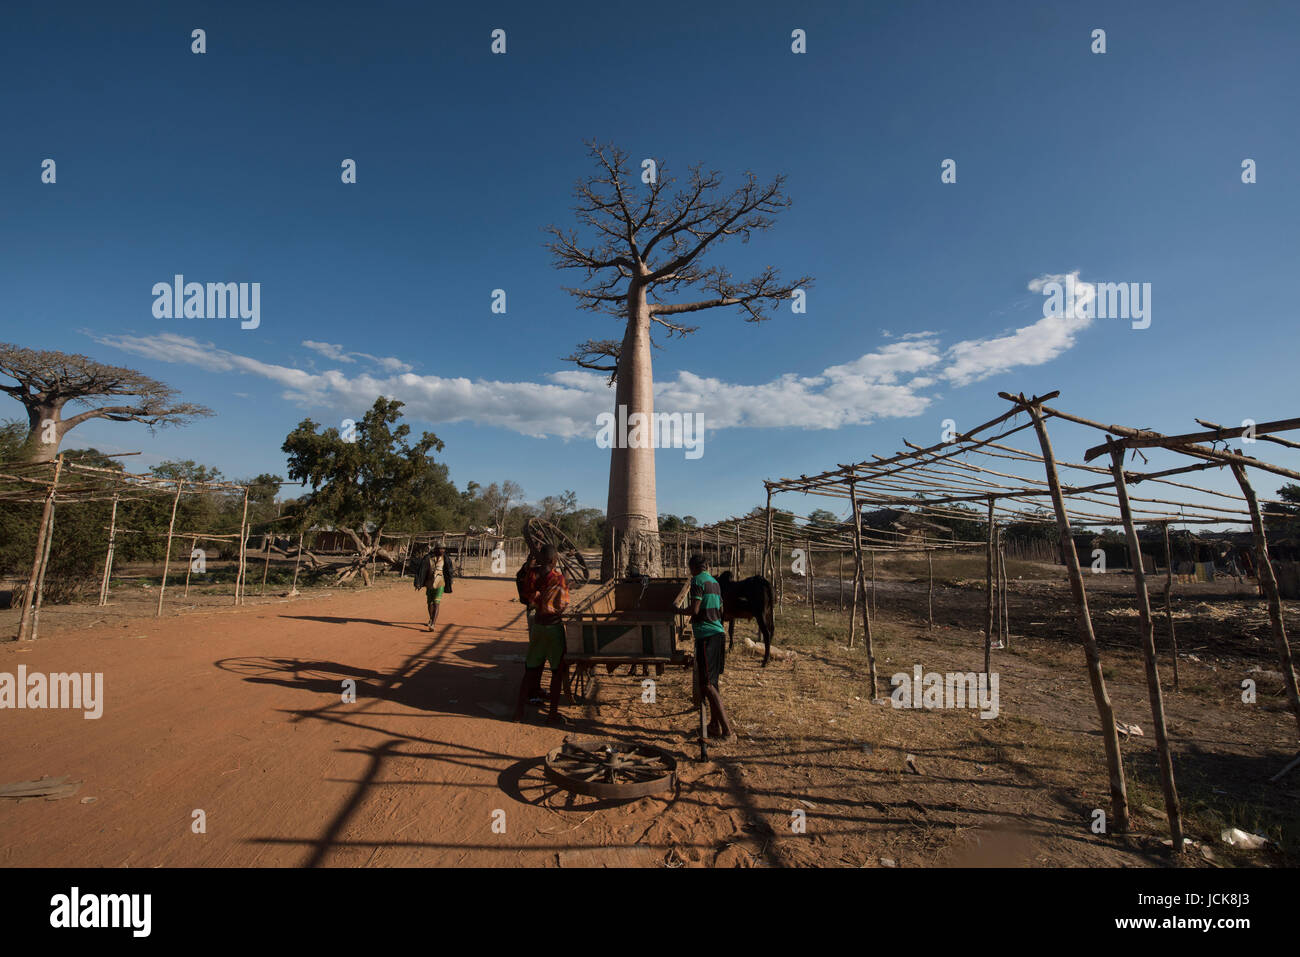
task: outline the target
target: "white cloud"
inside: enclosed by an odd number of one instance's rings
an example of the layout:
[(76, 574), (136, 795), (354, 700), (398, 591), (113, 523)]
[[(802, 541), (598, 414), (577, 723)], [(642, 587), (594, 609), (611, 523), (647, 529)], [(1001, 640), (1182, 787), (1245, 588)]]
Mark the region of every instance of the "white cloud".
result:
[(355, 361), (340, 345), (309, 340), (304, 340), (301, 345), (333, 360), (350, 363)]
[(358, 358), (367, 360), (390, 372), (410, 372), (413, 367), (409, 364), (394, 357), (379, 357), (360, 352), (348, 352), (341, 345), (310, 340), (304, 340), (301, 345), (332, 360), (345, 363), (355, 363)]
[[(1068, 350), (1091, 321), (1073, 315), (1044, 319), (1001, 336), (961, 341), (944, 348), (936, 331), (910, 332), (854, 359), (809, 376), (787, 373), (762, 384), (740, 384), (685, 371), (656, 383), (656, 408), (661, 411), (704, 412), (709, 429), (788, 427), (830, 429), (922, 414), (937, 397), (935, 385), (963, 386), (1018, 367), (1043, 364)], [(338, 369), (311, 372), (243, 356), (182, 335), (165, 333), (151, 336), (107, 335), (94, 337), (101, 344), (151, 359), (188, 364), (215, 372), (238, 372), (263, 378), (282, 387), (282, 398), (308, 408), (327, 408), (342, 416), (358, 416), (381, 394), (402, 400), (411, 416), (433, 423), (465, 422), (508, 429), (527, 436), (571, 438), (594, 435), (596, 416), (611, 407), (612, 392), (603, 373), (572, 369), (548, 373), (539, 383), (414, 374), (405, 362), (348, 351), (339, 345), (306, 340), (301, 345), (331, 359), (349, 364), (362, 357), (374, 363), (378, 370), (349, 375)], [(1046, 282), (1066, 276), (1045, 275), (1028, 283), (1029, 291), (1040, 292)], [(1075, 286), (1081, 297), (1093, 291), (1090, 284)]]
[(383, 368), (391, 372), (408, 372), (412, 370), (413, 366), (405, 362), (394, 357), (375, 357), (359, 353), (362, 357), (370, 359)]
[(965, 386), (1020, 366), (1040, 365), (1058, 357), (1074, 345), (1078, 334), (1092, 324), (1091, 319), (1077, 315), (1075, 308), (1095, 298), (1095, 288), (1092, 284), (1078, 281), (1079, 274), (1077, 270), (1069, 274), (1044, 274), (1026, 284), (1030, 292), (1041, 293), (1048, 282), (1066, 283), (1068, 277), (1074, 280), (1075, 302), (1062, 316), (1047, 317), (1004, 336), (960, 342), (950, 347), (947, 353), (948, 363), (940, 375), (955, 386)]

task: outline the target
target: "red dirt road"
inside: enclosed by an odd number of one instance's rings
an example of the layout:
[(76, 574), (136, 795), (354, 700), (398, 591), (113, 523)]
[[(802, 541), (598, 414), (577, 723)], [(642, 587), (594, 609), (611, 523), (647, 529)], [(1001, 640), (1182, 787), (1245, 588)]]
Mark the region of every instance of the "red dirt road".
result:
[[(506, 722), (523, 665), (501, 657), (523, 655), (524, 627), (511, 581), (461, 580), (444, 604), (436, 634), (424, 631), (423, 595), (402, 584), (295, 601), (62, 632), (53, 627), (38, 643), (0, 645), (0, 672), (103, 672), (104, 716), (87, 721), (80, 711), (0, 710), (0, 784), (63, 774), (84, 782), (75, 796), (58, 800), (0, 801), (0, 866), (398, 866), (555, 864), (558, 853), (610, 834), (561, 835), (567, 819), (537, 802), (545, 789), (535, 760), (562, 740), (563, 730)], [(606, 863), (641, 863), (648, 846), (601, 851)], [(356, 680), (357, 702), (342, 703), (342, 681)], [(206, 813), (206, 834), (191, 830), (196, 808)], [(493, 812), (505, 811), (505, 833), (493, 833)], [(641, 812), (651, 815), (658, 799), (645, 799)]]
[[(1093, 835), (1090, 816), (1109, 799), (1094, 706), (1077, 647), (1040, 637), (1022, 637), (997, 659), (1002, 681), (999, 721), (985, 721), (969, 709), (901, 710), (872, 703), (862, 647), (843, 644), (843, 615), (815, 630), (795, 607), (778, 620), (778, 645), (798, 653), (765, 669), (741, 649), (729, 656), (722, 686), (737, 737), (709, 746), (709, 761), (697, 762), (687, 671), (670, 668), (646, 691), (642, 677), (598, 670), (585, 702), (563, 706), (567, 730), (507, 722), (523, 666), (524, 624), (511, 580), (459, 579), (434, 634), (425, 631), (423, 596), (404, 582), (326, 595), (131, 619), (132, 605), (50, 608), (37, 642), (0, 644), (0, 673), (103, 672), (104, 716), (87, 721), (80, 711), (0, 709), (0, 784), (64, 775), (83, 782), (75, 795), (54, 801), (0, 799), (0, 866), (726, 866), (1167, 865), (1152, 736), (1123, 741), (1135, 827), (1128, 836)], [(1283, 854), (1231, 853), (1217, 842), (1221, 827), (1242, 826), (1292, 846), (1292, 793), (1267, 782), (1294, 752), (1294, 724), (1279, 691), (1245, 706), (1238, 687), (1249, 663), (1201, 651), (1183, 662), (1184, 691), (1165, 698), (1180, 787), (1194, 836), (1227, 864), (1286, 863)], [(629, 802), (600, 802), (559, 792), (540, 775), (540, 758), (570, 732), (633, 738), (677, 752), (680, 790)], [(971, 592), (968, 629), (948, 625), (932, 633), (913, 616), (877, 616), (875, 629), (882, 678), (922, 662), (933, 672), (967, 671), (982, 662), (982, 595)], [(1144, 670), (1136, 649), (1106, 644), (1107, 684), (1118, 715), (1147, 724)], [(1221, 642), (1241, 629), (1215, 626), (1196, 640)], [(356, 703), (341, 701), (344, 679), (356, 681)], [(206, 812), (206, 834), (191, 829), (195, 810)], [(1180, 866), (1211, 866), (1190, 853)], [(1266, 640), (1244, 632), (1236, 644)]]

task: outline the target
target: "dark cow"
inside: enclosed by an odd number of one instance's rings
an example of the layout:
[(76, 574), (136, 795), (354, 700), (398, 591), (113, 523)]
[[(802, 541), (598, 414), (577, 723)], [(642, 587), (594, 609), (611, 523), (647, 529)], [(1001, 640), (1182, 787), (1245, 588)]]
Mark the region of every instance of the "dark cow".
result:
[(734, 641), (734, 624), (737, 619), (754, 619), (761, 634), (764, 646), (763, 667), (768, 664), (774, 632), (773, 609), (774, 605), (772, 584), (763, 576), (753, 576), (736, 582), (729, 570), (717, 575), (723, 602), (723, 621), (728, 624), (728, 651)]

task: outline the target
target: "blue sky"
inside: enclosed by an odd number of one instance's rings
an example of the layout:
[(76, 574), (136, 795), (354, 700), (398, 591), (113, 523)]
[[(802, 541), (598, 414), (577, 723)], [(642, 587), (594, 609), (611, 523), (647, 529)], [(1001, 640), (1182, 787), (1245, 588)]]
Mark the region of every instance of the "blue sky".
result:
[[(153, 437), (140, 427), (93, 421), (72, 431), (64, 446), (145, 452), (133, 464), (192, 457), (235, 477), (285, 469), (279, 444), (304, 416), (329, 424), (361, 414), (379, 392), (407, 400), (411, 425), (438, 433), (455, 482), (517, 480), (531, 500), (573, 488), (584, 505), (604, 507), (609, 452), (595, 447), (595, 415), (612, 407), (612, 391), (560, 359), (586, 337), (621, 337), (615, 319), (578, 310), (544, 246), (546, 224), (571, 225), (572, 183), (592, 170), (583, 140), (611, 141), (677, 175), (699, 161), (727, 176), (786, 174), (793, 207), (750, 243), (721, 245), (710, 259), (743, 277), (767, 264), (816, 277), (806, 313), (748, 326), (734, 309), (699, 314), (700, 332), (654, 353), (660, 409), (703, 412), (709, 429), (702, 459), (659, 451), (659, 509), (712, 521), (760, 502), (761, 482), (936, 441), (944, 418), (965, 429), (1004, 411), (996, 392), (1061, 390), (1060, 406), (1091, 418), (1175, 432), (1195, 429), (1194, 415), (1229, 424), (1294, 416), (1300, 199), (1300, 8), (1288, 3), (1037, 3), (314, 4), (281, 11), (246, 3), (50, 4), (5, 10), (0, 38), (0, 279), (0, 338), (132, 366), (166, 381), (218, 415)], [(1046, 327), (1034, 279), (1077, 272), (1081, 281), (1151, 282), (1151, 328), (1109, 318)], [(261, 326), (248, 331), (232, 320), (155, 319), (151, 287), (179, 272), (194, 282), (261, 282)], [(492, 29), (507, 30), (507, 54), (489, 53)], [(194, 27), (207, 30), (207, 54), (189, 52)], [(340, 183), (342, 159), (357, 160), (357, 184)], [(491, 314), (492, 289), (507, 290), (507, 314)], [(40, 162), (57, 161), (57, 184), (40, 183)], [(792, 29), (807, 31), (807, 54), (790, 52)], [(939, 182), (943, 159), (957, 160), (957, 183)], [(1242, 159), (1257, 161), (1258, 183), (1241, 183)], [(1090, 52), (1092, 29), (1106, 29), (1107, 53)]]

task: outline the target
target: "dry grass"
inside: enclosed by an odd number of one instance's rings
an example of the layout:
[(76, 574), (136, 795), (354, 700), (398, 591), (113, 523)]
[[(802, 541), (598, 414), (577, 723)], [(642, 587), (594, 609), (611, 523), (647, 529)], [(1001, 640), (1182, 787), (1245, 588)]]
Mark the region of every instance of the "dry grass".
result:
[[(777, 646), (799, 652), (797, 662), (758, 670), (752, 659), (730, 660), (723, 691), (744, 733), (725, 758), (751, 765), (743, 755), (758, 741), (771, 754), (789, 756), (772, 769), (771, 787), (789, 803), (827, 797), (813, 782), (827, 781), (839, 798), (822, 812), (835, 826), (835, 859), (871, 864), (881, 856), (906, 864), (989, 863), (1084, 865), (1167, 865), (1165, 822), (1142, 663), (1134, 648), (1106, 647), (1103, 660), (1110, 694), (1120, 720), (1141, 725), (1148, 733), (1122, 741), (1133, 824), (1128, 835), (1097, 836), (1089, 830), (1094, 807), (1110, 811), (1109, 791), (1096, 713), (1079, 646), (1071, 641), (1014, 632), (1012, 649), (994, 654), (1000, 679), (1001, 715), (985, 722), (972, 712), (899, 710), (871, 702), (864, 645), (847, 646), (847, 617), (832, 606), (818, 608), (817, 625), (791, 588), (777, 621)], [(1165, 695), (1186, 835), (1210, 847), (1218, 866), (1287, 865), (1295, 861), (1300, 823), (1295, 784), (1267, 785), (1267, 778), (1289, 760), (1295, 722), (1276, 696), (1253, 706), (1240, 703), (1239, 682), (1250, 663), (1201, 651), (1200, 661), (1182, 660), (1182, 689)], [(872, 624), (880, 692), (888, 695), (890, 676), (921, 664), (926, 671), (977, 671), (983, 667), (983, 595), (970, 590), (963, 605), (968, 628), (942, 624), (931, 633), (907, 602), (896, 616), (885, 603)], [(1218, 841), (1220, 831), (1231, 826), (1267, 836), (1277, 846), (1263, 852), (1240, 852)], [(1042, 609), (1020, 608), (1022, 620), (1059, 610), (1067, 595), (1061, 585), (1036, 597)], [(1198, 854), (1187, 854), (1179, 866), (1211, 866)], [(914, 755), (919, 775), (906, 769), (907, 754)], [(962, 609), (947, 608), (944, 617), (962, 617)]]

